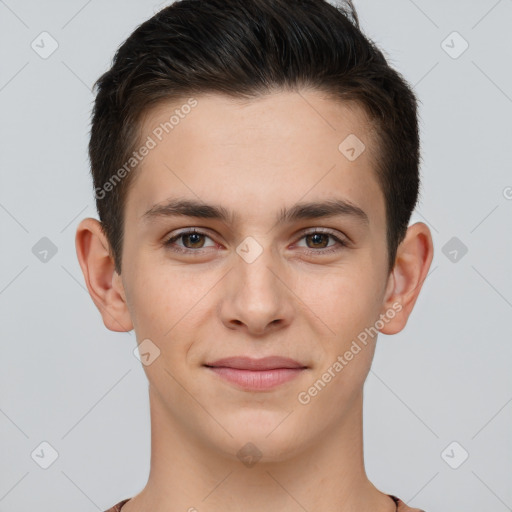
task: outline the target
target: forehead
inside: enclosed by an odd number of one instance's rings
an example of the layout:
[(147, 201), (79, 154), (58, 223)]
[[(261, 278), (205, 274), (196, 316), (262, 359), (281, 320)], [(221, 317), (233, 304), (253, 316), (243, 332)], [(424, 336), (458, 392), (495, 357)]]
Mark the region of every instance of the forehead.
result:
[(138, 165), (126, 203), (128, 217), (137, 223), (147, 209), (172, 197), (191, 198), (209, 203), (222, 204), (232, 211), (240, 211), (252, 218), (265, 212), (273, 215), (284, 206), (288, 207), (302, 200), (325, 200), (342, 197), (365, 210), (369, 217), (381, 217), (384, 212), (384, 201), (375, 172), (376, 153), (373, 128), (363, 110), (356, 105), (328, 99), (321, 92), (277, 92), (254, 100), (239, 100), (220, 95), (202, 95), (162, 104), (147, 112), (141, 124), (141, 144), (151, 140), (151, 149)]

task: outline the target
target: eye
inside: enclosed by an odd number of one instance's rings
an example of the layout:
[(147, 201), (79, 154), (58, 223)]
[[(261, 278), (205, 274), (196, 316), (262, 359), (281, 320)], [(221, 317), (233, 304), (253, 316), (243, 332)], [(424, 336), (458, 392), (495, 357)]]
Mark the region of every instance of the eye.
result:
[[(340, 250), (344, 247), (348, 246), (347, 242), (330, 231), (326, 231), (316, 229), (303, 235), (300, 240), (305, 240), (306, 244), (306, 248), (313, 249), (305, 251), (310, 254), (323, 254), (335, 252)], [(329, 245), (329, 238), (333, 243)], [(298, 244), (296, 246), (305, 247)]]
[[(198, 255), (203, 253), (203, 249), (210, 247), (216, 247), (217, 245), (207, 234), (194, 228), (182, 231), (166, 239), (163, 243), (164, 246), (175, 252), (180, 253), (192, 254), (197, 253)], [(331, 231), (315, 229), (304, 234), (299, 240), (304, 240), (306, 244), (306, 253), (312, 255), (323, 255), (339, 251), (344, 247), (348, 246), (348, 242), (336, 235)], [(297, 242), (296, 247), (305, 247)], [(208, 240), (210, 240), (210, 244), (206, 245)]]
[[(191, 229), (176, 234), (164, 241), (164, 246), (169, 248), (174, 251), (179, 252), (185, 252), (187, 253), (196, 252), (201, 249), (209, 247), (215, 247), (216, 244), (213, 241), (207, 234), (195, 229)], [(208, 246), (205, 243), (205, 238), (211, 240), (212, 244)], [(182, 241), (182, 245), (174, 243), (180, 240)]]

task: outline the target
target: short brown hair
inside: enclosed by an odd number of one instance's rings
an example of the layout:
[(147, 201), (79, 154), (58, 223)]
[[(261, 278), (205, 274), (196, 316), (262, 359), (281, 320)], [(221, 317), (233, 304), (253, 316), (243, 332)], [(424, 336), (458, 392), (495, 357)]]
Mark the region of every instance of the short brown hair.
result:
[(140, 142), (141, 117), (147, 110), (161, 103), (203, 93), (219, 93), (238, 98), (252, 99), (279, 90), (315, 89), (343, 101), (352, 101), (361, 106), (375, 125), (378, 159), (376, 172), (385, 200), (389, 270), (393, 269), (397, 247), (404, 237), (418, 198), (420, 154), (416, 97), (402, 76), (389, 66), (382, 52), (361, 31), (356, 11), (351, 1), (335, 6), (324, 0), (178, 0), (139, 26), (116, 51), (111, 68), (96, 81), (97, 92), (92, 117), (89, 153), (98, 214), (108, 241), (117, 272), (121, 274), (125, 201), (135, 174), (124, 172), (122, 179), (108, 187), (104, 187), (128, 160)]

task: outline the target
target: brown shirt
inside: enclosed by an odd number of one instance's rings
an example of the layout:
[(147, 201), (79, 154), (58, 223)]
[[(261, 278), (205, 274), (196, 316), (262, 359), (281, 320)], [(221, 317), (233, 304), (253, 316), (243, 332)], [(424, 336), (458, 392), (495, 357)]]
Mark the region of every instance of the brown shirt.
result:
[[(388, 495), (393, 499), (397, 505), (396, 512), (426, 512), (416, 508), (411, 508), (406, 505), (402, 500), (393, 495)], [(122, 512), (122, 506), (130, 499), (125, 499), (106, 511), (107, 512)]]

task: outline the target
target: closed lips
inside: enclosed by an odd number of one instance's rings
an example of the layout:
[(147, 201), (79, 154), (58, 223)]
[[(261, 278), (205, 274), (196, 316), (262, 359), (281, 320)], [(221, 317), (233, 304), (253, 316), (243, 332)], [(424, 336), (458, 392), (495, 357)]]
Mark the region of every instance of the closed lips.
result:
[(239, 390), (246, 392), (269, 392), (282, 385), (293, 380), (301, 374), (308, 367), (293, 359), (279, 356), (271, 356), (263, 358), (252, 358), (244, 356), (233, 357), (220, 359), (204, 365), (210, 371), (215, 374), (225, 382)]
[(237, 356), (233, 357), (225, 358), (204, 364), (208, 367), (221, 368), (229, 368), (241, 370), (256, 371), (283, 369), (303, 369), (308, 367), (302, 364), (297, 361), (290, 358), (278, 356), (271, 356), (259, 359), (252, 358), (244, 356)]

